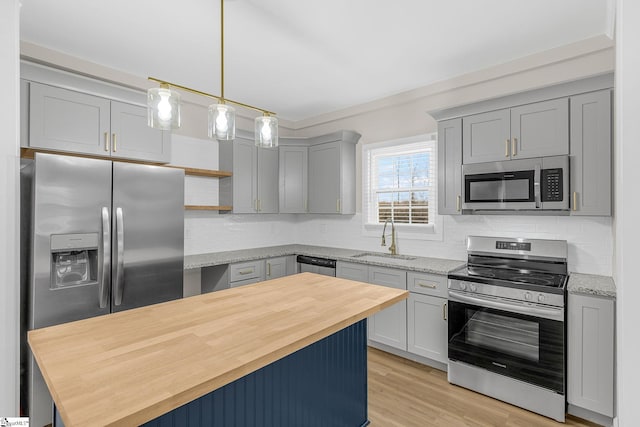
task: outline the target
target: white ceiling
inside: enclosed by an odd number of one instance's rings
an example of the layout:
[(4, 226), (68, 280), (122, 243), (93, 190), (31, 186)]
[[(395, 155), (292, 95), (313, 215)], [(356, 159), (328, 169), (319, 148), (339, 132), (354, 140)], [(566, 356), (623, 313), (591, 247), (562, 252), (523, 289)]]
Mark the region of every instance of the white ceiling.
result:
[[(378, 0), (225, 0), (225, 95), (232, 99), (277, 112), (280, 117), (296, 121), (371, 101), (598, 35), (613, 33), (613, 0), (399, 0), (382, 2)], [(22, 0), (20, 39), (139, 76), (152, 76), (215, 94), (220, 94), (220, 0), (104, 0)]]

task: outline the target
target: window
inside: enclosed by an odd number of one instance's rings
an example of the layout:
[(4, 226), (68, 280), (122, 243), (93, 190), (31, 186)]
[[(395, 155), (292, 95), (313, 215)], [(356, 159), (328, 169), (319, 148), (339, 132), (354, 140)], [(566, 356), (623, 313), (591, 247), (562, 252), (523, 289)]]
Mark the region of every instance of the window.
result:
[(436, 207), (436, 165), (437, 159), (435, 134), (376, 144), (363, 145), (363, 212), (365, 225), (382, 224), (388, 220), (398, 224), (406, 224), (420, 229), (433, 228), (437, 216)]

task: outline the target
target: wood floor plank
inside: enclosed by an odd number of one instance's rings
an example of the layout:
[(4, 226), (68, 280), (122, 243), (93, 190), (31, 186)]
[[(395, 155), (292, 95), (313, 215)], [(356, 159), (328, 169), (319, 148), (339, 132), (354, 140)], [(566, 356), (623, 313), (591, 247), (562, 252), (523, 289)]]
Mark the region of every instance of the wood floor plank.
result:
[(493, 427), (595, 427), (599, 425), (569, 415), (564, 424), (517, 407), (449, 383), (445, 372), (369, 347), (368, 351), (369, 417), (372, 427)]

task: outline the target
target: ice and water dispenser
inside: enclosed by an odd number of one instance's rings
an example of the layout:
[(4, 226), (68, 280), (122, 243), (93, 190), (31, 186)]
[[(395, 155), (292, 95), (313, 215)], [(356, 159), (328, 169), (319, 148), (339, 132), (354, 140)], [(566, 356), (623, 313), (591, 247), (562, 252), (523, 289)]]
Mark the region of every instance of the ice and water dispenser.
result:
[(74, 286), (93, 284), (97, 283), (98, 244), (99, 242), (98, 233), (87, 233), (83, 234), (71, 234), (51, 235), (51, 270), (50, 289), (56, 289)]

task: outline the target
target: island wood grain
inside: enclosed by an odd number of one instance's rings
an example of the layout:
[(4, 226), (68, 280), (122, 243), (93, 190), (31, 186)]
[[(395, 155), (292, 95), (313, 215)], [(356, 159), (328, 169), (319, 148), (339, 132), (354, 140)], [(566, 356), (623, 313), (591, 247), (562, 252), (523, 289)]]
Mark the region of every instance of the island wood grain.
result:
[(309, 273), (303, 273), (255, 284), (31, 331), (28, 335), (28, 341), (66, 427), (102, 425), (140, 425), (286, 356), (408, 297), (407, 291)]

